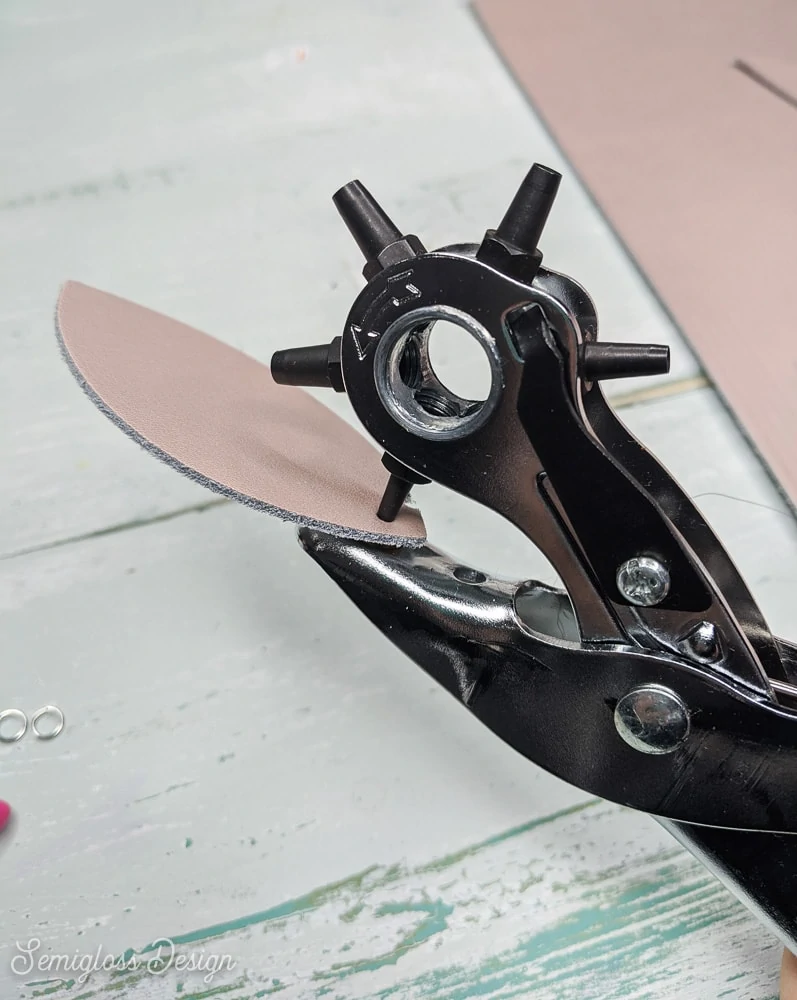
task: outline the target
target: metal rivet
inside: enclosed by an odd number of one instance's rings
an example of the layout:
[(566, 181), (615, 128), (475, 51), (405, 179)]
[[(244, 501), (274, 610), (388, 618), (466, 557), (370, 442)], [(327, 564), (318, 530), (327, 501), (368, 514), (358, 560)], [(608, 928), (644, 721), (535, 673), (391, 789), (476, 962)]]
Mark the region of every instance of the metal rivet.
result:
[(487, 581), (487, 577), (483, 572), (466, 566), (456, 566), (453, 571), (453, 575), (458, 581), (471, 584), (481, 584)]
[(9, 735), (4, 735), (0, 732), (0, 742), (9, 743), (18, 742), (25, 734), (28, 727), (28, 719), (26, 714), (20, 710), (16, 709), (8, 709), (0, 712), (0, 728), (5, 719), (16, 719), (19, 724), (19, 728), (13, 733)]
[(619, 567), (616, 580), (618, 589), (624, 598), (632, 604), (639, 606), (650, 607), (659, 604), (669, 594), (670, 578), (667, 568), (657, 559), (647, 556), (640, 556), (628, 560)]
[(615, 709), (614, 719), (617, 732), (628, 745), (644, 754), (666, 754), (672, 752), (686, 739), (690, 727), (688, 711), (685, 704), (676, 693), (661, 685), (651, 684), (636, 688), (621, 698)]
[(715, 663), (724, 656), (724, 645), (721, 631), (712, 623), (705, 621), (701, 621), (686, 633), (678, 642), (679, 649), (691, 658), (703, 663)]

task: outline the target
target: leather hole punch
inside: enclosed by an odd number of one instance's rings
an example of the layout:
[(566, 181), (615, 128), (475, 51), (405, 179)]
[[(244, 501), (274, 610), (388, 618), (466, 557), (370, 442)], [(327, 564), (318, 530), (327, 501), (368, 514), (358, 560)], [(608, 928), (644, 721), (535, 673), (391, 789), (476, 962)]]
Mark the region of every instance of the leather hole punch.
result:
[[(501, 738), (533, 762), (590, 793), (652, 814), (795, 950), (797, 940), (797, 647), (772, 635), (750, 591), (707, 522), (670, 475), (621, 423), (602, 394), (602, 380), (665, 373), (670, 368), (667, 346), (602, 342), (593, 300), (572, 278), (545, 267), (538, 245), (562, 178), (547, 166), (533, 165), (500, 223), (477, 244), (458, 244), (431, 251), (402, 234), (373, 198), (335, 197), (344, 220), (366, 257), (366, 282), (331, 350), (339, 360), (334, 387), (347, 393), (355, 414), (384, 451), (395, 494), (424, 478), (440, 483), (502, 514), (541, 549), (566, 585), (563, 592), (529, 580), (514, 587), (458, 563), (428, 544), (420, 549), (383, 549), (302, 528), (298, 534), (306, 551), (381, 631)], [(491, 360), (492, 387), (477, 419), (452, 406), (418, 417), (400, 397), (401, 384), (435, 379), (425, 348), (429, 323), (452, 316), (477, 334)], [(303, 385), (301, 365), (285, 368), (295, 348), (279, 352), (271, 362), (276, 380)], [(412, 359), (396, 366), (396, 332), (412, 331)], [(356, 181), (343, 192), (366, 190)], [(391, 400), (385, 384), (400, 387)]]
[[(478, 241), (427, 249), (417, 236), (403, 232), (358, 180), (346, 185), (332, 199), (365, 258), (364, 282), (339, 333), (323, 345), (288, 345), (272, 357), (271, 374), (195, 330), (83, 286), (68, 285), (59, 304), (59, 333), (69, 365), (98, 407), (154, 454), (218, 492), (300, 523), (300, 545), (382, 633), (500, 738), (535, 764), (589, 793), (654, 816), (797, 952), (797, 646), (773, 635), (753, 596), (712, 528), (675, 480), (618, 419), (601, 391), (604, 379), (666, 373), (669, 351), (662, 345), (614, 343), (599, 339), (596, 306), (578, 281), (545, 265), (538, 245), (562, 179), (555, 170), (536, 163), (526, 175), (501, 221)], [(428, 543), (409, 493), (433, 481), (496, 511), (538, 547), (557, 571), (564, 590), (528, 580), (514, 585), (452, 558)], [(453, 322), (479, 341), (490, 364), (490, 389), (477, 408), (445, 391), (429, 355), (428, 338), (437, 321)], [(323, 386), (345, 394), (360, 424), (382, 453), (382, 466), (344, 422), (306, 402), (300, 386)], [(291, 435), (289, 460), (267, 437), (274, 428)], [(242, 449), (240, 428), (257, 428), (256, 448)], [(152, 370), (158, 374), (165, 399), (153, 389)]]

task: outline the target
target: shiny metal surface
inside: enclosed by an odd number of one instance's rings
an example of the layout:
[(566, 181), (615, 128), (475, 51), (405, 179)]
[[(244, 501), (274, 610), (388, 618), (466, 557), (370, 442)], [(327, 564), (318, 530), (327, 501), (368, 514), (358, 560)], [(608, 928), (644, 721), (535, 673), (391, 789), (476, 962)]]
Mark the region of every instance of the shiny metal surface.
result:
[[(374, 360), (374, 371), (377, 391), (384, 407), (400, 425), (424, 438), (451, 440), (471, 434), (484, 424), (500, 400), (503, 384), (501, 360), (494, 341), (482, 326), (465, 313), (445, 305), (437, 305), (412, 310), (395, 320), (379, 340)], [(436, 376), (429, 358), (429, 336), (436, 320), (443, 320), (457, 325), (476, 340), (484, 351), (490, 365), (491, 385), (487, 398), (482, 401), (464, 399), (454, 395)], [(411, 379), (407, 377), (402, 364), (411, 348), (415, 370)]]
[[(571, 597), (582, 633), (588, 638), (623, 641), (624, 634), (579, 556), (567, 527), (541, 491), (539, 479), (545, 472), (521, 425), (515, 408), (523, 366), (505, 333), (504, 317), (529, 304), (534, 295), (530, 287), (475, 259), (477, 245), (460, 245), (429, 253), (386, 270), (372, 279), (355, 301), (343, 332), (341, 358), (346, 392), (359, 419), (382, 448), (412, 470), (496, 510), (526, 533), (556, 567)], [(480, 420), (469, 426), (467, 435), (421, 434), (411, 420), (384, 405), (385, 383), (396, 380), (383, 368), (394, 352), (380, 345), (388, 330), (400, 330), (404, 316), (423, 310), (433, 318), (442, 305), (470, 318), (474, 330), (485, 331), (490, 343), (494, 387), (500, 387), (500, 396), (479, 414)], [(564, 307), (551, 297), (550, 309), (563, 311)], [(578, 335), (571, 329), (574, 349)]]
[[(364, 613), (397, 646), (459, 700), (488, 728), (533, 762), (578, 787), (615, 802), (678, 821), (739, 829), (797, 833), (797, 796), (783, 795), (783, 788), (797, 788), (797, 713), (754, 695), (709, 668), (671, 652), (646, 650), (627, 644), (584, 643), (580, 638), (567, 594), (529, 581), (519, 585), (464, 566), (428, 545), (414, 550), (382, 547), (303, 529), (298, 534), (303, 547)], [(652, 685), (675, 691), (691, 713), (688, 734), (671, 754), (644, 754), (628, 745), (616, 732), (614, 709), (627, 692)]]
[[(752, 687), (772, 697), (771, 679), (785, 679), (780, 641), (773, 637), (753, 596), (713, 530), (691, 500), (643, 444), (634, 437), (607, 402), (599, 383), (583, 382), (578, 386), (575, 360), (571, 359), (572, 386), (579, 409), (596, 438), (613, 454), (622, 454), (623, 465), (654, 500), (659, 511), (676, 528), (682, 543), (703, 568), (713, 585), (714, 604), (711, 609), (718, 629), (728, 637), (738, 634), (750, 657), (737, 657), (727, 672), (738, 678), (744, 675)], [(598, 335), (598, 319), (594, 303), (584, 288), (573, 278), (547, 268), (540, 268), (534, 279), (534, 287), (562, 305), (585, 343), (593, 342)], [(615, 608), (625, 626), (635, 638), (639, 636), (636, 625), (641, 622), (643, 633), (664, 647), (677, 651), (677, 630), (683, 627), (683, 617), (659, 609), (633, 610), (630, 616)]]
[(7, 743), (13, 743), (19, 741), (26, 733), (28, 726), (28, 719), (26, 714), (20, 710), (16, 709), (7, 709), (0, 712), (0, 729), (5, 719), (14, 719), (19, 723), (18, 728), (9, 734), (0, 732), (0, 742)]
[(773, 933), (792, 952), (797, 953), (797, 836), (790, 834), (753, 832), (691, 825), (659, 819), (660, 824), (687, 849)]
[[(726, 654), (724, 639), (719, 629), (710, 622), (703, 621), (698, 623), (689, 630), (679, 642), (679, 648), (684, 654), (700, 662), (707, 664), (714, 664), (721, 660)], [(778, 682), (769, 679), (773, 689), (778, 692)]]
[(622, 697), (615, 707), (614, 718), (616, 729), (623, 740), (634, 749), (646, 754), (665, 754), (673, 752), (689, 735), (689, 713), (687, 707), (675, 692), (661, 685), (650, 684), (635, 689)]
[[(36, 711), (31, 720), (31, 728), (36, 737), (42, 740), (48, 740), (56, 738), (63, 730), (65, 723), (65, 717), (63, 712), (58, 706), (52, 705), (46, 705)], [(41, 720), (51, 715), (55, 720), (55, 724), (52, 728), (46, 729), (42, 729), (39, 724)]]
[[(598, 335), (594, 305), (582, 287), (568, 277), (540, 267), (528, 284), (477, 258), (477, 245), (457, 245), (404, 261), (374, 276), (354, 303), (341, 340), (341, 363), (347, 396), (366, 429), (389, 454), (410, 469), (494, 509), (519, 527), (555, 566), (569, 594), (583, 640), (634, 644), (677, 652), (686, 619), (709, 621), (727, 636), (729, 656), (716, 666), (726, 677), (770, 699), (774, 696), (767, 677), (783, 674), (775, 645), (759, 610), (699, 512), (668, 475), (612, 414), (596, 382), (582, 382), (578, 369), (579, 350)], [(467, 433), (451, 431), (457, 417), (451, 416), (442, 435), (419, 425), (417, 406), (411, 420), (402, 415), (392, 337), (406, 335), (409, 314), (437, 315), (444, 308), (469, 317), (493, 360), (493, 391), (489, 403), (464, 416)], [(664, 600), (651, 608), (630, 604), (617, 588), (617, 565), (643, 552), (667, 565), (672, 585)], [(534, 358), (521, 358), (517, 332), (536, 305), (545, 317), (545, 329), (530, 335)], [(596, 562), (597, 551), (613, 545), (611, 573)], [(518, 408), (531, 402), (537, 407), (527, 427)], [(595, 517), (596, 489), (604, 490)], [(385, 406), (386, 384), (395, 398)], [(561, 444), (567, 423), (568, 445)]]
[(797, 702), (797, 684), (789, 683), (781, 681), (773, 680), (771, 682), (774, 689), (778, 695), (786, 699), (790, 699), (795, 702)]
[[(531, 671), (555, 672), (559, 659), (554, 653), (579, 649), (580, 635), (567, 593), (530, 580), (518, 585), (492, 579), (485, 572), (459, 564), (430, 547), (420, 550), (389, 549), (353, 542), (302, 529), (300, 543), (384, 634), (487, 724), (498, 721), (480, 714), (479, 702), (489, 670), (515, 671), (525, 661)], [(737, 818), (732, 795), (724, 814), (713, 815), (717, 828), (664, 818), (668, 804), (674, 805), (683, 779), (680, 767), (673, 772), (670, 793), (652, 811), (662, 825), (686, 847), (791, 948), (797, 951), (797, 838), (792, 834), (728, 829)], [(749, 775), (744, 797), (767, 795), (765, 788), (754, 780), (772, 765), (762, 746), (756, 764), (746, 769), (734, 751), (733, 741), (741, 735), (737, 728), (713, 746), (708, 741), (699, 745), (703, 760), (691, 759), (696, 766), (690, 776), (697, 806), (717, 804), (726, 794), (723, 777), (740, 790), (729, 766)], [(638, 795), (646, 775), (628, 761), (623, 775), (611, 774), (616, 800), (642, 808)], [(500, 715), (520, 714), (519, 725), (525, 732), (546, 724), (545, 706), (530, 700), (503, 700)], [(578, 726), (581, 747), (591, 769), (604, 765), (591, 721), (573, 705), (569, 722)], [(795, 684), (775, 683), (797, 695), (797, 646), (778, 639), (778, 645)], [(795, 776), (781, 771), (769, 791), (775, 811), (785, 788), (795, 788)], [(669, 755), (646, 755), (627, 749), (639, 762), (683, 759), (679, 750)], [(587, 685), (596, 673), (587, 665), (576, 682)], [(555, 741), (561, 752), (572, 749), (573, 739), (563, 744), (560, 730)], [(721, 775), (703, 769), (708, 754)], [(511, 742), (511, 735), (493, 723), (494, 732)], [(556, 773), (571, 781), (566, 768)], [(702, 821), (712, 818), (704, 808)], [(794, 747), (794, 724), (789, 739)], [(605, 722), (614, 728), (612, 714)]]
[(653, 557), (641, 556), (625, 561), (617, 570), (617, 585), (620, 592), (631, 604), (643, 607), (650, 607), (660, 604), (670, 591), (670, 575), (665, 565)]

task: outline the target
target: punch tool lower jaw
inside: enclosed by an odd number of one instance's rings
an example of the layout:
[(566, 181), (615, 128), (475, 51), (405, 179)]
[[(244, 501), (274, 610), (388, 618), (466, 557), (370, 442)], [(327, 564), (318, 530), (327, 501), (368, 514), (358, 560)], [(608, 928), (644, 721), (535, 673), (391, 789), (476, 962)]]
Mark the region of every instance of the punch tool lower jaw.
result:
[[(386, 523), (394, 519), (412, 490), (432, 480), (496, 511), (534, 542), (560, 575), (563, 591), (532, 581), (512, 584), (450, 558), (430, 545), (393, 547), (302, 528), (298, 535), (305, 550), (394, 644), (466, 706), (481, 722), (528, 759), (586, 792), (652, 815), (740, 897), (794, 951), (797, 946), (797, 647), (772, 635), (760, 609), (720, 541), (685, 492), (614, 414), (601, 389), (603, 379), (666, 373), (670, 361), (666, 346), (601, 341), (593, 300), (574, 279), (543, 266), (538, 244), (561, 182), (559, 173), (535, 163), (499, 224), (477, 244), (456, 244), (428, 252), (416, 235), (402, 233), (361, 183), (353, 181), (334, 195), (335, 204), (366, 259), (364, 287), (351, 308), (342, 335), (323, 345), (286, 348), (272, 358), (272, 375), (282, 384), (323, 386), (346, 393), (358, 419), (383, 451), (389, 479), (378, 513)], [(439, 320), (455, 324), (480, 344), (490, 366), (490, 387), (485, 399), (467, 400), (450, 391), (434, 372), (429, 349), (430, 332)]]

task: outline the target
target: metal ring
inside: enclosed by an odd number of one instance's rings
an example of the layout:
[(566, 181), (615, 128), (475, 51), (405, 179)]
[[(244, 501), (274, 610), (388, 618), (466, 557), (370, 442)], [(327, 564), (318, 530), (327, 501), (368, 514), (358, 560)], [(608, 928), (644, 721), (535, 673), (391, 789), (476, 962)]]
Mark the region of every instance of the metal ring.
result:
[[(38, 710), (33, 716), (31, 722), (31, 728), (36, 737), (43, 740), (47, 740), (52, 739), (59, 735), (64, 728), (65, 720), (64, 714), (61, 709), (53, 705), (46, 705)], [(56, 716), (59, 720), (53, 730), (48, 732), (42, 733), (37, 727), (38, 722), (44, 715), (52, 714)]]
[(0, 732), (0, 742), (9, 743), (14, 743), (21, 739), (26, 733), (28, 726), (28, 718), (26, 714), (20, 710), (16, 709), (8, 709), (0, 712), (0, 727), (6, 718), (14, 718), (19, 720), (22, 727), (19, 731), (12, 735), (3, 735)]
[[(423, 438), (433, 440), (454, 440), (468, 435), (479, 429), (488, 419), (500, 401), (503, 384), (502, 360), (494, 339), (486, 328), (472, 316), (451, 306), (438, 304), (418, 308), (404, 314), (390, 324), (380, 338), (374, 358), (374, 375), (376, 388), (381, 402), (392, 418), (403, 428)], [(400, 361), (403, 349), (413, 330), (440, 320), (458, 326), (475, 339), (483, 349), (490, 367), (491, 385), (487, 398), (479, 403), (474, 411), (465, 415), (449, 415), (425, 413), (417, 401), (413, 391), (403, 382), (400, 372)]]

